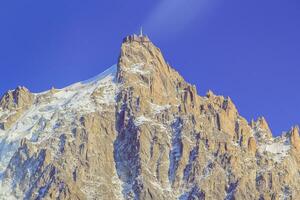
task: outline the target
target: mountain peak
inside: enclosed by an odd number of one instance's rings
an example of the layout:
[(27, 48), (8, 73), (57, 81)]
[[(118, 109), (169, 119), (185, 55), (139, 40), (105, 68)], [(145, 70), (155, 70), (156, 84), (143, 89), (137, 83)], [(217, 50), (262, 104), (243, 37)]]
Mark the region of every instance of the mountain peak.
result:
[(127, 43), (134, 42), (144, 43), (151, 42), (148, 36), (142, 35), (138, 35), (134, 34), (132, 35), (127, 36), (123, 39), (123, 43)]
[(33, 95), (25, 88), (21, 87), (9, 92), (0, 102), (0, 199), (7, 199), (8, 194), (18, 199), (104, 199), (141, 199), (146, 200), (181, 199), (253, 199), (277, 199), (285, 197), (299, 196), (300, 175), (297, 171), (300, 165), (300, 147), (299, 128), (293, 128), (286, 137), (273, 138), (266, 120), (262, 117), (250, 124), (240, 115), (231, 98), (216, 95), (210, 90), (205, 97), (198, 96), (196, 87), (186, 82), (182, 76), (166, 62), (161, 51), (142, 32), (139, 36), (131, 35), (124, 38), (118, 63), (99, 75), (86, 81), (79, 82), (62, 89), (56, 89)]
[(158, 48), (151, 42), (147, 36), (141, 35), (139, 36), (135, 35), (131, 35), (124, 38), (121, 48), (120, 56), (118, 62), (118, 75), (117, 79), (120, 81), (125, 81), (127, 80), (132, 81), (138, 79), (140, 79), (142, 75), (145, 82), (145, 79), (149, 79), (148, 81), (157, 74), (158, 74), (162, 77), (167, 81), (167, 75), (170, 71), (170, 67), (166, 62), (159, 48)]

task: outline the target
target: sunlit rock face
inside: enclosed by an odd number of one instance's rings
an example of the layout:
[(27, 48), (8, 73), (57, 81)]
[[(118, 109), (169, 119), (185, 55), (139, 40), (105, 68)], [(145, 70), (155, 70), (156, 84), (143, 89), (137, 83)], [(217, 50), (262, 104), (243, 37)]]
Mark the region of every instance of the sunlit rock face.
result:
[(299, 155), (300, 147), (299, 128), (297, 127), (277, 138), (273, 137), (266, 120), (262, 118), (250, 123), (240, 115), (232, 100), (228, 97), (217, 96), (210, 90), (205, 97), (199, 96), (195, 87), (184, 81), (180, 74), (167, 64), (160, 50), (146, 36), (128, 36), (123, 41), (119, 58), (117, 64), (92, 79), (74, 84), (62, 89), (54, 89), (38, 94), (31, 93), (23, 86), (5, 94), (0, 101), (0, 199), (123, 199), (127, 200), (150, 199), (156, 200), (175, 199), (183, 200), (204, 199), (220, 200), (241, 199), (296, 199), (300, 196)]

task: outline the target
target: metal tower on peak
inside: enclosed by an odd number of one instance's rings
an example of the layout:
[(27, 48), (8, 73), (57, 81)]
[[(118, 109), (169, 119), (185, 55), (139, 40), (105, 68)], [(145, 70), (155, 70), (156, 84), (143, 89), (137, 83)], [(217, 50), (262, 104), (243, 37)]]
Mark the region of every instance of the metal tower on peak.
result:
[(141, 25), (140, 30), (140, 37), (143, 37), (143, 29)]

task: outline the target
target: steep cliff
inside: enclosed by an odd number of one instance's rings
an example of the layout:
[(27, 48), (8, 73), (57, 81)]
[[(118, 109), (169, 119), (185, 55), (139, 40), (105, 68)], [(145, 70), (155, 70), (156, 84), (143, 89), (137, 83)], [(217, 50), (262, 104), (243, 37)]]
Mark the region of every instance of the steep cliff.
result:
[(176, 199), (183, 200), (202, 199), (223, 200), (236, 199), (297, 199), (300, 194), (300, 147), (299, 128), (297, 127), (279, 137), (274, 138), (265, 119), (261, 118), (250, 123), (241, 116), (230, 98), (215, 95), (211, 90), (203, 97), (199, 96), (195, 87), (186, 82), (174, 69), (167, 64), (161, 52), (146, 36), (128, 36), (123, 40), (120, 56), (117, 64), (91, 80), (80, 82), (63, 89), (55, 89), (34, 95), (24, 87), (11, 91), (4, 95), (0, 102), (0, 171), (1, 175), (0, 198), (5, 199), (149, 199)]

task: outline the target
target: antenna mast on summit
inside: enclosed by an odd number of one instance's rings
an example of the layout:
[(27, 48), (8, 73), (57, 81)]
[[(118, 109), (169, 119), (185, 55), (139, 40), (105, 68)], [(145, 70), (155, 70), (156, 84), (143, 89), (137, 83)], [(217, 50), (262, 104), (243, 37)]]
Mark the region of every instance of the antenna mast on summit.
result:
[(140, 31), (140, 37), (144, 36), (143, 35), (143, 28), (141, 26)]

